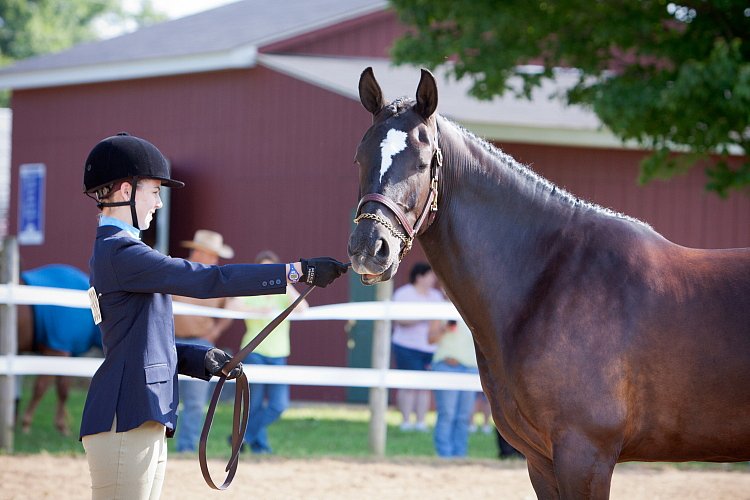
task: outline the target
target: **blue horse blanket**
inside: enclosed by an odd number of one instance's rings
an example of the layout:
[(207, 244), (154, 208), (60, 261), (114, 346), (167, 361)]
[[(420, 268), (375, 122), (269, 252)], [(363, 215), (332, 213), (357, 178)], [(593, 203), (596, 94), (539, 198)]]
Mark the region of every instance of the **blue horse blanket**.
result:
[[(102, 346), (100, 331), (94, 323), (91, 311), (87, 308), (83, 309), (48, 305), (33, 305), (34, 331), (34, 345), (41, 345), (76, 356), (83, 354), (93, 346)], [(86, 290), (90, 287), (88, 276), (78, 269), (69, 265), (52, 264), (26, 271), (21, 273), (21, 279), (26, 285), (82, 290)]]

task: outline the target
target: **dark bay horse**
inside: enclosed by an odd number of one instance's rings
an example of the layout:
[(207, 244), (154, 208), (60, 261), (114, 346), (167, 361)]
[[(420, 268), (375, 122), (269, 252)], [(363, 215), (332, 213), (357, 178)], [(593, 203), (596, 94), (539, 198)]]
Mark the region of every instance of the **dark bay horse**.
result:
[(361, 197), (356, 227), (350, 237), (348, 250), (353, 267), (366, 285), (392, 278), (413, 237), (417, 238), (450, 297), (473, 332), (482, 385), (491, 402), (493, 417), (503, 437), (526, 456), (531, 481), (538, 498), (608, 498), (614, 464), (626, 461), (750, 461), (750, 249), (706, 250), (686, 248), (670, 242), (642, 222), (579, 200), (546, 181), (499, 150), (436, 113), (438, 97), (435, 78), (423, 69), (415, 100), (402, 98), (387, 104), (370, 67), (363, 72), (359, 84), (360, 100), (374, 118), (356, 151)]
[[(94, 324), (90, 310), (48, 305), (17, 305), (18, 325), (18, 351), (49, 356), (78, 356), (88, 351), (93, 347), (101, 347), (101, 339), (98, 327)], [(43, 396), (54, 379), (57, 391), (57, 402), (54, 423), (58, 431), (67, 436), (69, 432), (66, 405), (69, 389), (69, 376), (38, 375), (35, 381), (31, 398), (21, 420), (22, 429), (24, 433), (30, 432), (34, 414)], [(85, 290), (89, 288), (88, 275), (76, 268), (68, 265), (52, 264), (22, 272), (20, 280), (21, 284), (59, 288)]]

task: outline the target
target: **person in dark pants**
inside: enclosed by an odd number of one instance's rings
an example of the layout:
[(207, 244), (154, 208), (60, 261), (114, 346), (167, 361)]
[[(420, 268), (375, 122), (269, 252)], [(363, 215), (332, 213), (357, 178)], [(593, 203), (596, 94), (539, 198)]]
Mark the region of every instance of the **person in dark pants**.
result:
[[(429, 370), (436, 347), (429, 342), (429, 331), (431, 322), (427, 320), (393, 320), (392, 347), (396, 368), (402, 370)], [(398, 288), (393, 295), (393, 302), (443, 302), (444, 295), (436, 288), (437, 278), (428, 263), (418, 262), (411, 268), (409, 283)], [(424, 420), (430, 406), (431, 390), (402, 388), (397, 390), (396, 399), (398, 409), (402, 416), (401, 431), (409, 432), (414, 431), (425, 432), (429, 430)], [(412, 413), (416, 416), (414, 421), (410, 421)]]
[[(213, 347), (175, 343), (171, 294), (202, 298), (284, 293), (287, 283), (302, 280), (309, 284), (324, 287), (346, 272), (347, 266), (331, 258), (317, 258), (288, 264), (208, 266), (162, 255), (139, 240), (140, 229), (147, 229), (156, 210), (162, 207), (160, 192), (163, 187), (183, 187), (183, 183), (172, 179), (168, 163), (159, 150), (147, 140), (125, 134), (119, 134), (100, 141), (91, 151), (84, 166), (84, 192), (95, 200), (101, 211), (90, 266), (90, 296), (92, 312), (102, 334), (104, 361), (91, 380), (83, 412), (80, 434), (89, 464), (93, 498), (159, 498), (166, 468), (167, 449), (165, 439), (175, 433), (178, 402), (178, 373), (206, 380), (219, 373), (231, 357), (222, 350)], [(242, 371), (240, 364), (227, 377), (236, 378)]]
[(498, 454), (498, 458), (502, 459), (507, 458), (525, 458), (524, 455), (517, 450), (504, 439), (499, 432), (495, 428), (495, 432), (497, 440)]

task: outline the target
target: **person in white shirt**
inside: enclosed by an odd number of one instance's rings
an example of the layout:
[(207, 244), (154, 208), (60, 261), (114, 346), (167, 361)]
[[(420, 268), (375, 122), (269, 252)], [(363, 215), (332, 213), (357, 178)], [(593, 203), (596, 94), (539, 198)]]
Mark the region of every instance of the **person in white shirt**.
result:
[[(404, 370), (429, 370), (436, 347), (429, 342), (430, 320), (417, 320), (413, 321), (393, 321), (392, 346), (395, 359), (396, 368)], [(442, 293), (436, 289), (437, 279), (429, 264), (420, 262), (414, 265), (410, 273), (410, 283), (397, 289), (393, 296), (393, 301), (410, 302), (440, 302), (444, 300)], [(404, 431), (418, 430), (423, 432), (428, 430), (424, 420), (426, 414), (430, 406), (431, 391), (427, 390), (407, 389), (399, 389), (397, 393), (397, 406), (402, 415), (403, 419), (400, 429)], [(411, 414), (415, 414), (415, 421), (411, 420)]]

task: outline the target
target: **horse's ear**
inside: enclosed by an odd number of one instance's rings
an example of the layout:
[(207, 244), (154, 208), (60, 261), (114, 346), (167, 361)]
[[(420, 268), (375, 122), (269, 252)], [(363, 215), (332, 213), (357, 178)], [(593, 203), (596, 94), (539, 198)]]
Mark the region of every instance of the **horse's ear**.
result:
[(437, 85), (434, 77), (431, 72), (425, 69), (421, 69), (421, 76), (416, 95), (417, 102), (415, 109), (425, 120), (431, 117), (434, 113), (437, 107), (438, 101)]
[(360, 101), (367, 110), (374, 115), (385, 105), (381, 89), (375, 78), (372, 67), (368, 67), (361, 74), (359, 82), (359, 91)]

